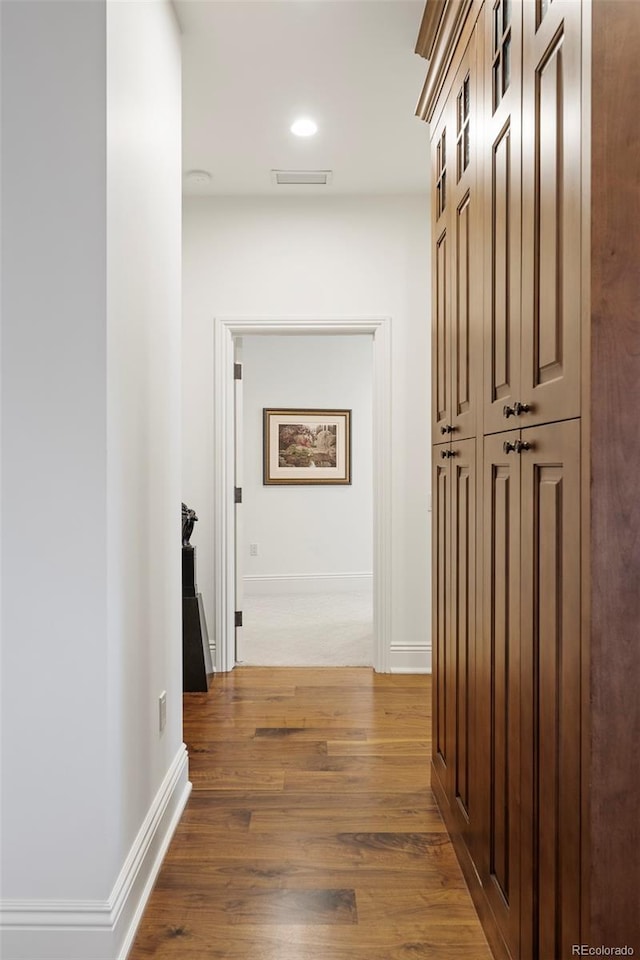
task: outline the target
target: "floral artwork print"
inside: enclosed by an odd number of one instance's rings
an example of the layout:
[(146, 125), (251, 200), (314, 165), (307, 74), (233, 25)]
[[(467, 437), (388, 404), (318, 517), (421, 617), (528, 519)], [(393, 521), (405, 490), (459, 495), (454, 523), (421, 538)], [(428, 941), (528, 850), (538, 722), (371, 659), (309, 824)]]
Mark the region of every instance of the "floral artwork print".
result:
[(335, 424), (322, 424), (310, 426), (303, 424), (280, 424), (279, 429), (278, 447), (279, 457), (279, 467), (336, 467), (336, 442), (337, 428)]
[(263, 483), (268, 484), (351, 484), (351, 409), (263, 408)]

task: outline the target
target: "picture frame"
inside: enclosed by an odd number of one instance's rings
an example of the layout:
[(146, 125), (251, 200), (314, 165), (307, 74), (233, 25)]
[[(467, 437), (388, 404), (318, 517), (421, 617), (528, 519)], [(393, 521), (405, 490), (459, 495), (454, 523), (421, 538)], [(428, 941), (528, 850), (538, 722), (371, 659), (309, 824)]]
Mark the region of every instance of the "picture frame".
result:
[(332, 484), (351, 484), (351, 410), (341, 409), (279, 408), (263, 408), (263, 484), (268, 485), (299, 484), (319, 485)]

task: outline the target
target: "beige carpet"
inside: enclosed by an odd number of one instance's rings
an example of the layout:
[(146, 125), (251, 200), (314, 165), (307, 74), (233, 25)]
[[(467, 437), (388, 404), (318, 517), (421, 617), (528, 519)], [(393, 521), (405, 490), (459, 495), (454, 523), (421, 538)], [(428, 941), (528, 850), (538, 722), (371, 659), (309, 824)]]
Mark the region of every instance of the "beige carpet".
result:
[(245, 597), (243, 603), (243, 624), (238, 643), (238, 661), (245, 664), (269, 666), (371, 666), (373, 653), (372, 592), (343, 593)]

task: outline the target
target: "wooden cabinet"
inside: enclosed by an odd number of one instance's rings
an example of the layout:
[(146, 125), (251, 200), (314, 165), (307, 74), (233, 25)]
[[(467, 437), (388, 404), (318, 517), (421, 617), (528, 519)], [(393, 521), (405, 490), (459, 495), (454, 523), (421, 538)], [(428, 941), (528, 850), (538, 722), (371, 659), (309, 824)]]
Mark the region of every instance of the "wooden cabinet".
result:
[(476, 439), (469, 439), (433, 446), (433, 520), (434, 524), (433, 559), (434, 569), (438, 571), (433, 607), (433, 632), (437, 682), (434, 688), (433, 717), (434, 771), (449, 802), (460, 833), (473, 845), (473, 831), (480, 814), (476, 798), (477, 757), (474, 753), (476, 648), (476, 516), (477, 491), (476, 476)]
[(450, 429), (452, 416), (451, 399), (451, 322), (450, 299), (450, 251), (448, 190), (450, 178), (448, 166), (448, 153), (451, 134), (446, 111), (440, 123), (436, 128), (432, 141), (432, 168), (434, 172), (432, 195), (433, 225), (432, 264), (433, 313), (432, 336), (432, 431), (434, 443), (444, 439)]
[(581, 146), (581, 3), (574, 0), (555, 0), (551, 2), (522, 3), (524, 36), (522, 62), (522, 322), (520, 372), (516, 399), (525, 408), (518, 419), (521, 426), (580, 416), (581, 346), (581, 197), (582, 193)]
[(484, 189), (484, 235), (485, 317), (483, 399), (483, 427), (485, 433), (576, 417), (580, 415), (580, 286), (581, 140), (580, 3), (575, 0), (556, 0), (547, 4), (498, 0), (485, 20), (485, 45), (491, 51), (484, 63), (484, 114), (486, 135)]
[(640, 135), (634, 108), (640, 86), (640, 4), (619, 0), (428, 0), (416, 50), (430, 61), (417, 113), (431, 123), (433, 198), (433, 339), (434, 545), (434, 725), (433, 786), (494, 954), (503, 960), (570, 960), (576, 945), (640, 953), (640, 821), (637, 798), (640, 788), (640, 696), (640, 509), (637, 489), (640, 470), (640, 288), (637, 281), (640, 258)]
[(521, 476), (521, 608), (520, 631), (521, 691), (521, 821), (524, 832), (521, 839), (522, 908), (522, 945), (518, 960), (572, 957), (571, 946), (580, 942), (580, 821), (581, 687), (582, 665), (581, 632), (580, 491), (580, 424), (577, 419), (521, 430), (522, 451), (519, 455)]
[(434, 575), (432, 602), (432, 642), (434, 670), (432, 726), (433, 760), (434, 771), (447, 795), (451, 796), (451, 776), (449, 759), (453, 725), (451, 721), (449, 706), (451, 681), (451, 642), (450, 617), (451, 602), (450, 545), (451, 523), (451, 476), (450, 461), (446, 456), (450, 451), (449, 444), (432, 448), (432, 519), (433, 527), (432, 554)]
[(508, 0), (500, 0), (479, 20), (484, 26), (485, 48), (483, 113), (484, 145), (484, 271), (484, 374), (482, 382), (483, 427), (485, 433), (504, 430), (514, 425), (505, 419), (504, 410), (518, 402), (520, 395), (521, 306), (520, 296), (521, 284), (521, 62), (519, 54), (522, 29), (522, 5)]
[(483, 447), (482, 549), (483, 584), (482, 643), (477, 689), (479, 720), (477, 731), (486, 758), (479, 785), (483, 800), (482, 835), (476, 867), (497, 924), (513, 958), (520, 960), (519, 940), (520, 910), (520, 759), (521, 745), (520, 690), (521, 668), (520, 660), (521, 544), (520, 524), (521, 508), (520, 478), (521, 456), (505, 452), (505, 444), (515, 446), (519, 440), (519, 431), (485, 437)]
[(432, 392), (432, 425), (433, 443), (442, 442), (448, 438), (462, 439), (476, 436), (477, 398), (480, 375), (473, 358), (481, 347), (482, 304), (477, 295), (482, 275), (481, 235), (482, 212), (479, 196), (478, 129), (481, 83), (478, 67), (478, 38), (475, 31), (470, 38), (452, 84), (450, 95), (443, 109), (432, 139), (432, 164), (434, 172), (432, 191), (434, 240), (432, 258), (433, 286), (433, 307), (432, 350), (434, 358)]
[(454, 441), (451, 446), (451, 530), (450, 539), (451, 597), (450, 630), (452, 646), (452, 660), (455, 671), (452, 711), (456, 732), (455, 749), (452, 761), (451, 802), (460, 831), (471, 842), (472, 828), (476, 813), (475, 781), (476, 777), (476, 757), (473, 750), (473, 732), (475, 724), (476, 592), (476, 439)]
[(581, 689), (580, 600), (580, 503), (576, 493), (580, 488), (580, 423), (571, 421), (485, 436), (483, 463), (483, 637), (477, 697), (479, 704), (479, 736), (490, 745), (489, 762), (482, 772), (480, 788), (485, 800), (482, 854), (477, 866), (497, 927), (513, 959), (571, 957), (570, 944), (580, 943), (578, 878), (580, 866), (579, 820), (575, 815), (580, 806), (580, 693)]

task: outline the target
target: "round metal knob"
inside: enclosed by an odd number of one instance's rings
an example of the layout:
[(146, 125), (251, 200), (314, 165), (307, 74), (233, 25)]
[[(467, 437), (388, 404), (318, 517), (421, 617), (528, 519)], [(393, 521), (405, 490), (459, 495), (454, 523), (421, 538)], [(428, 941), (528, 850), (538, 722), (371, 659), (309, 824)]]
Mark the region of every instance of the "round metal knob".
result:
[(519, 416), (524, 413), (530, 412), (532, 409), (532, 405), (528, 403), (523, 403), (517, 400), (512, 406), (506, 405), (503, 408), (503, 414), (506, 419), (512, 416)]
[(525, 451), (532, 449), (532, 444), (528, 442), (519, 439), (513, 442), (507, 441), (503, 442), (503, 450), (506, 455), (514, 451), (519, 454)]
[(445, 424), (440, 427), (440, 431), (442, 435), (450, 434), (450, 433), (454, 432), (454, 428), (453, 426), (449, 424)]

